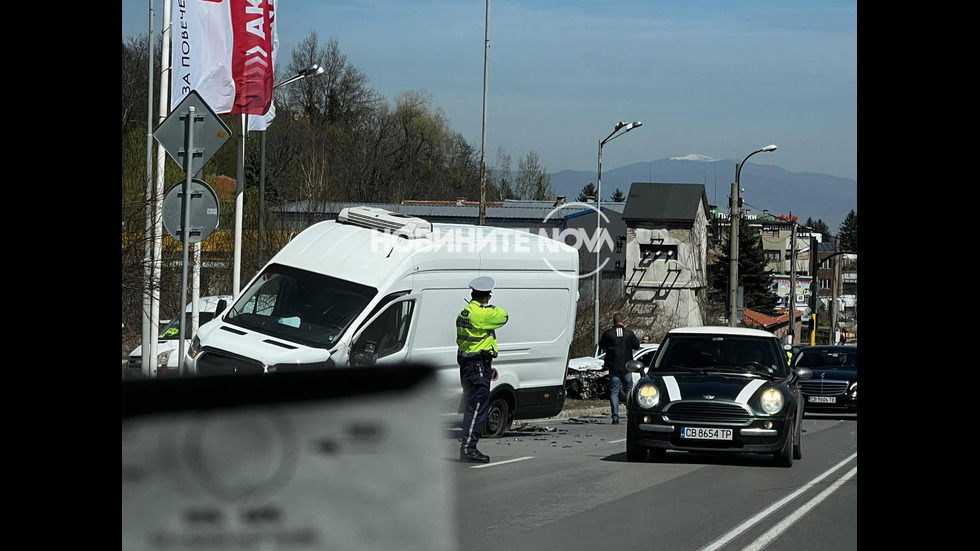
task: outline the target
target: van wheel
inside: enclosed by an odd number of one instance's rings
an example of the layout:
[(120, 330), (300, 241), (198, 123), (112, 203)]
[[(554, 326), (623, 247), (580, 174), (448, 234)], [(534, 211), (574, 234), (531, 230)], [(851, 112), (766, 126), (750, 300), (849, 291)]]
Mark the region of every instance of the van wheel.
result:
[(509, 406), (506, 400), (502, 398), (496, 398), (490, 402), (482, 433), (484, 437), (491, 438), (498, 438), (504, 435), (510, 429), (511, 425)]

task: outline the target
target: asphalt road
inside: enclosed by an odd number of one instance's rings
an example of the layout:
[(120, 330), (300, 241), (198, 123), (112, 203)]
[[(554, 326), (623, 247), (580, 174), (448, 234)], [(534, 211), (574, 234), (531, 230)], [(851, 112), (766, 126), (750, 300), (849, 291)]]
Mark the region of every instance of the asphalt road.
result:
[[(669, 452), (664, 462), (628, 463), (625, 456), (625, 425), (609, 425), (608, 407), (597, 404), (594, 408), (566, 410), (560, 418), (519, 423), (501, 439), (482, 439), (479, 448), (493, 459), (486, 465), (457, 464), (455, 504), (458, 549), (467, 551), (560, 549), (565, 551), (609, 548), (687, 550), (750, 549), (785, 550), (833, 549), (846, 551), (857, 548), (857, 418), (807, 417), (804, 421), (803, 457), (790, 469), (775, 467), (770, 456), (748, 455), (710, 455)], [(449, 424), (445, 431), (445, 460), (456, 463), (458, 429)]]

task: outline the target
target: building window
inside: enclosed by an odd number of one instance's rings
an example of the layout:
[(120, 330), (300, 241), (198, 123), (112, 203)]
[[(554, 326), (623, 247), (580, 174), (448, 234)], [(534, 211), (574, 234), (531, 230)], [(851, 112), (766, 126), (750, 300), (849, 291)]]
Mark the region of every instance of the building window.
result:
[(774, 263), (779, 262), (784, 259), (782, 258), (783, 254), (780, 250), (764, 250), (767, 263)]
[(650, 261), (657, 260), (676, 260), (678, 252), (677, 244), (640, 244), (640, 261), (646, 260)]
[(779, 238), (779, 231), (778, 227), (764, 226), (761, 233), (762, 237), (775, 238)]

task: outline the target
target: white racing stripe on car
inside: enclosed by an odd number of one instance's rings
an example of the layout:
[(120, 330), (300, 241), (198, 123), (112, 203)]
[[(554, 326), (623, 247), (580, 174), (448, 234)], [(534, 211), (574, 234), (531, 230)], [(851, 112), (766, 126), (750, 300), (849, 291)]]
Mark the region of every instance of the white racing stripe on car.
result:
[(758, 388), (767, 382), (761, 379), (754, 379), (745, 386), (735, 399), (735, 402), (745, 404), (755, 393)]
[(666, 387), (667, 395), (667, 400), (664, 402), (669, 402), (682, 399), (679, 386), (674, 376), (664, 376), (662, 379)]

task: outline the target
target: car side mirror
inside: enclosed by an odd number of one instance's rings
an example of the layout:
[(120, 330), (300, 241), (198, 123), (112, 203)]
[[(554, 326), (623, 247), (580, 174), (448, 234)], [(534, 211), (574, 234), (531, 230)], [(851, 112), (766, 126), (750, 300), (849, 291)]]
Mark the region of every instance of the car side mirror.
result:
[(636, 360), (630, 360), (624, 365), (628, 371), (643, 374), (644, 365), (642, 361)]
[(217, 304), (215, 312), (214, 317), (218, 317), (225, 310), (227, 306), (227, 299), (220, 299)]
[(805, 367), (795, 367), (794, 373), (801, 379), (810, 379), (812, 376), (812, 369)]

